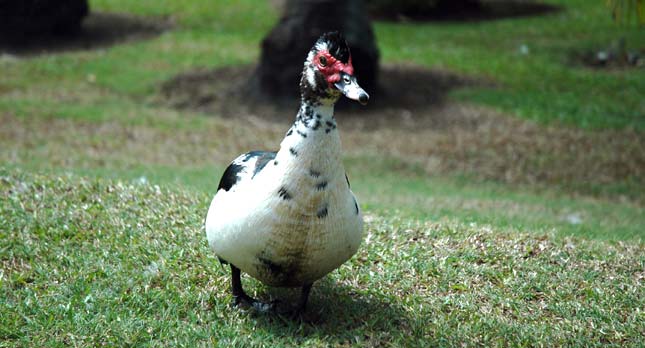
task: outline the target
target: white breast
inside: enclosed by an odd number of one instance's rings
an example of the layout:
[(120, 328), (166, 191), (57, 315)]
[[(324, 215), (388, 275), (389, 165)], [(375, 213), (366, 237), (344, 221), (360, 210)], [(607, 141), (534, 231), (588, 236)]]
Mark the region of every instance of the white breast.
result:
[[(340, 152), (340, 142), (337, 134), (310, 134), (305, 138), (295, 133), (284, 140), (274, 162), (269, 162), (264, 169), (251, 179), (247, 176), (229, 191), (220, 190), (212, 200), (206, 220), (206, 230), (209, 244), (218, 256), (265, 283), (276, 286), (299, 286), (315, 281), (344, 263), (356, 252), (360, 244), (363, 224), (361, 212), (346, 179), (340, 156), (321, 158), (321, 151), (337, 146)], [(325, 142), (338, 142), (338, 144), (322, 144)], [(307, 142), (315, 142), (317, 147)]]

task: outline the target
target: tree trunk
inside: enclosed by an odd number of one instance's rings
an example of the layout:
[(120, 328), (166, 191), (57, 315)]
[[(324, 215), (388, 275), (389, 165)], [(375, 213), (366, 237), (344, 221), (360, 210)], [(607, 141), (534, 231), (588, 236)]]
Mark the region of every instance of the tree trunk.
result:
[(279, 22), (264, 39), (261, 46), (262, 50), (260, 61), (254, 78), (259, 82), (254, 84), (255, 88), (259, 88), (262, 95), (274, 97), (297, 98), (299, 94), (299, 83), (304, 61), (308, 52), (321, 34), (328, 31), (337, 30), (343, 33), (351, 49), (353, 65), (360, 84), (370, 93), (376, 86), (379, 56), (370, 20), (362, 0), (287, 0), (284, 9), (284, 14)]

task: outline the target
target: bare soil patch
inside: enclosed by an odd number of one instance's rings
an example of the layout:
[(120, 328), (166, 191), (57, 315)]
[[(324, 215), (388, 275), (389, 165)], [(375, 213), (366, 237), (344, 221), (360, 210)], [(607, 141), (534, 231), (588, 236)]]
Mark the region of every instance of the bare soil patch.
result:
[(172, 23), (169, 19), (159, 18), (147, 18), (139, 17), (128, 14), (92, 12), (84, 19), (80, 31), (73, 33), (59, 34), (34, 35), (26, 37), (0, 37), (0, 53), (22, 56), (31, 56), (65, 51), (88, 50), (96, 49), (126, 42), (149, 39), (158, 35), (172, 27)]
[[(516, 184), (538, 184), (555, 185), (574, 192), (588, 193), (599, 185), (625, 184), (645, 187), (645, 135), (634, 130), (611, 130), (593, 132), (565, 127), (539, 125), (484, 107), (455, 102), (446, 98), (450, 90), (467, 86), (494, 86), (490, 81), (479, 81), (447, 72), (411, 66), (385, 66), (381, 73), (381, 81), (388, 81), (387, 86), (373, 94), (370, 106), (364, 109), (356, 105), (341, 107), (337, 112), (345, 148), (350, 154), (367, 153), (396, 157), (420, 165), (430, 174), (464, 174), (478, 178)], [(264, 128), (277, 136), (276, 145), (283, 134), (275, 129), (286, 130), (294, 118), (298, 101), (270, 101), (255, 98), (247, 84), (254, 68), (248, 66), (213, 70), (192, 71), (177, 76), (161, 86), (159, 101), (176, 108), (209, 113), (244, 124), (252, 124), (256, 130)]]

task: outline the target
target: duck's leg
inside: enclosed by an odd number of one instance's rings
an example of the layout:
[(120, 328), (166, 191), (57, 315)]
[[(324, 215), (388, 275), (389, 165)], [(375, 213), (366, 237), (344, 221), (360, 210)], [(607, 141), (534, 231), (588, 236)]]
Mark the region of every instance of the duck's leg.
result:
[(266, 312), (271, 310), (273, 306), (272, 304), (264, 303), (257, 300), (247, 295), (244, 291), (241, 282), (241, 273), (240, 269), (236, 267), (232, 264), (230, 264), (231, 268), (232, 278), (231, 287), (232, 285), (232, 292), (234, 301), (234, 305), (239, 306), (244, 306), (253, 308), (260, 312)]
[(308, 283), (310, 284), (305, 284), (302, 288), (301, 292), (301, 296), (297, 306), (296, 311), (297, 314), (301, 314), (305, 312), (308, 299), (313, 283)]

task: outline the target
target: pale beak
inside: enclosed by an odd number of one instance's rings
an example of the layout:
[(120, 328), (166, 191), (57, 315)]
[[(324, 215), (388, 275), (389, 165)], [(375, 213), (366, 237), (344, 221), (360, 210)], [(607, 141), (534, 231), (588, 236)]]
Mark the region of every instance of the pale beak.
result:
[(335, 87), (344, 94), (347, 98), (358, 101), (363, 105), (366, 105), (369, 99), (369, 96), (358, 84), (355, 77), (350, 75), (346, 73), (341, 73), (341, 78), (339, 82), (335, 83)]

